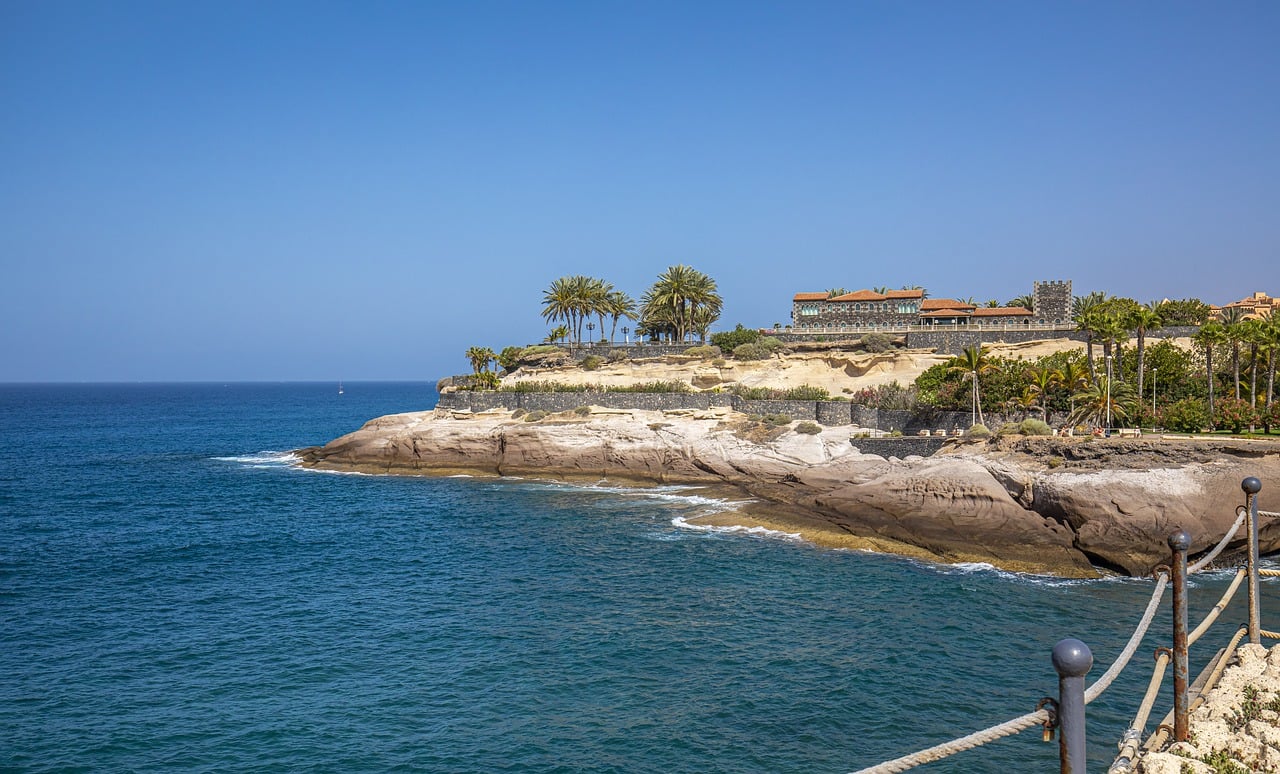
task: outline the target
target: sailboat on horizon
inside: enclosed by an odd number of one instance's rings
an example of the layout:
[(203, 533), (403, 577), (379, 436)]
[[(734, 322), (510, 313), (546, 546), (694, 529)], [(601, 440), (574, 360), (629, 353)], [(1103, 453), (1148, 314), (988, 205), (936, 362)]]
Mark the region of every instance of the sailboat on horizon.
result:
[(341, 379), (338, 386), (338, 395), (343, 395), (344, 393), (343, 385)]

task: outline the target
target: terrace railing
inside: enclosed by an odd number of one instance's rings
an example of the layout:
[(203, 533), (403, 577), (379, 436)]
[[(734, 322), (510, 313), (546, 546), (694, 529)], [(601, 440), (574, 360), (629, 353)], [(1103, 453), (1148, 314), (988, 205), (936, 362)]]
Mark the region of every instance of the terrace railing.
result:
[[(1237, 519), (1215, 547), (1192, 566), (1187, 566), (1187, 552), (1192, 538), (1180, 529), (1169, 537), (1171, 564), (1156, 569), (1153, 594), (1129, 641), (1110, 668), (1086, 690), (1083, 680), (1092, 667), (1092, 656), (1086, 643), (1070, 638), (1059, 641), (1052, 651), (1052, 662), (1059, 676), (1058, 699), (1044, 698), (1034, 711), (974, 733), (856, 772), (860, 774), (886, 774), (900, 772), (968, 750), (1039, 725), (1047, 742), (1055, 730), (1060, 731), (1059, 748), (1060, 772), (1085, 772), (1086, 705), (1098, 698), (1126, 668), (1148, 630), (1168, 585), (1173, 589), (1173, 621), (1170, 647), (1160, 647), (1149, 685), (1134, 718), (1118, 744), (1120, 751), (1109, 769), (1109, 774), (1130, 774), (1141, 749), (1160, 750), (1168, 740), (1185, 741), (1189, 738), (1189, 715), (1218, 680), (1246, 634), (1251, 644), (1259, 644), (1262, 638), (1280, 640), (1280, 634), (1260, 628), (1258, 576), (1280, 576), (1280, 571), (1259, 569), (1258, 518), (1280, 517), (1280, 513), (1258, 510), (1258, 495), (1263, 484), (1252, 476), (1241, 482), (1246, 504), (1237, 508)], [(1227, 591), (1194, 630), (1187, 631), (1187, 577), (1210, 566), (1244, 526), (1249, 541), (1245, 566), (1238, 569)], [(1195, 691), (1188, 684), (1188, 651), (1211, 627), (1247, 579), (1249, 623), (1241, 625), (1198, 679)], [(1143, 734), (1170, 662), (1173, 666), (1173, 708), (1143, 744)]]

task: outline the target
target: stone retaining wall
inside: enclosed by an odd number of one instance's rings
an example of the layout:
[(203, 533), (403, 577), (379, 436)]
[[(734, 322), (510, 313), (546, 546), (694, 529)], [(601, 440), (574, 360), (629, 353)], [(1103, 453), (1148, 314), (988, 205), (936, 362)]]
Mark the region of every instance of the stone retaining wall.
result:
[(946, 443), (947, 439), (940, 437), (902, 437), (898, 438), (857, 438), (851, 439), (851, 444), (861, 452), (865, 454), (875, 454), (886, 458), (895, 457), (902, 459), (911, 455), (926, 457), (934, 454)]

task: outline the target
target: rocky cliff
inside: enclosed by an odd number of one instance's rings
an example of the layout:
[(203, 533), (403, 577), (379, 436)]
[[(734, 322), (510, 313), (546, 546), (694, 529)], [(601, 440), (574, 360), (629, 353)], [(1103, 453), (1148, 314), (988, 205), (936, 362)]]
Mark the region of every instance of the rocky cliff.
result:
[[(1138, 575), (1168, 561), (1167, 536), (1181, 526), (1193, 536), (1193, 555), (1214, 545), (1234, 520), (1243, 477), (1254, 475), (1266, 482), (1280, 487), (1280, 446), (1268, 442), (1033, 438), (949, 442), (936, 456), (901, 460), (869, 454), (873, 444), (858, 440), (856, 427), (827, 428), (814, 435), (773, 427), (724, 409), (659, 412), (581, 409), (536, 419), (504, 412), (467, 413), (442, 410), (384, 416), (322, 447), (299, 450), (302, 466), (396, 474), (460, 473), (731, 485), (757, 501), (729, 518), (792, 528), (820, 541), (911, 555), (941, 562), (987, 562), (1002, 568), (1083, 578), (1110, 571)], [(1280, 550), (1280, 528), (1263, 530), (1264, 551)]]

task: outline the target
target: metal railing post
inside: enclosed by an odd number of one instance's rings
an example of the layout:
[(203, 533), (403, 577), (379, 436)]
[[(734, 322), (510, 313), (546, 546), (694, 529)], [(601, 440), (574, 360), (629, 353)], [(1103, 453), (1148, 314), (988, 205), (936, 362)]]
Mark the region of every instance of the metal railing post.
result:
[(1260, 491), (1262, 484), (1256, 476), (1243, 479), (1241, 486), (1246, 495), (1246, 524), (1249, 544), (1247, 561), (1249, 618), (1248, 623), (1250, 644), (1260, 644), (1259, 580), (1258, 571), (1259, 551), (1257, 495)]
[(1052, 650), (1052, 662), (1059, 676), (1058, 716), (1060, 728), (1059, 750), (1060, 754), (1060, 770), (1062, 774), (1084, 773), (1086, 769), (1086, 731), (1084, 685), (1084, 677), (1092, 667), (1093, 657), (1087, 645), (1077, 639), (1067, 638), (1058, 642)]
[(1188, 660), (1187, 598), (1186, 592), (1187, 580), (1187, 553), (1191, 541), (1187, 532), (1180, 529), (1168, 538), (1168, 543), (1173, 552), (1171, 575), (1172, 583), (1173, 637), (1174, 727), (1175, 742), (1189, 741)]

